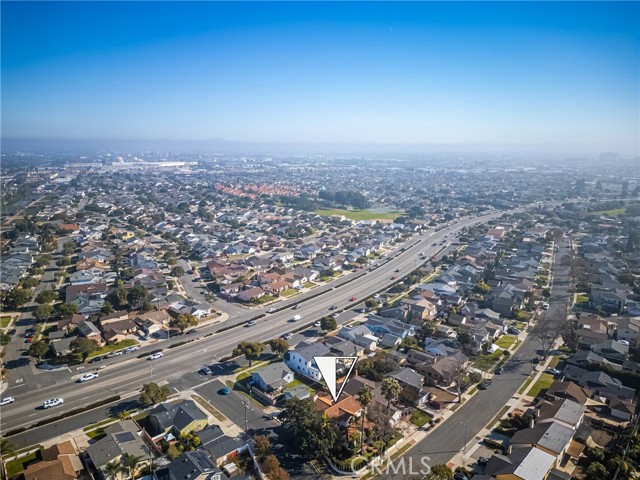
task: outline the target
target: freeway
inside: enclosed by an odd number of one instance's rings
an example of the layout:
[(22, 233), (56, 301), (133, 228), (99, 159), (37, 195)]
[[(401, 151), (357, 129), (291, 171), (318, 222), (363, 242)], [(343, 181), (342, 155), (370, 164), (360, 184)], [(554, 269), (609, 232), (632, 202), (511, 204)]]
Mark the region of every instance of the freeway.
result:
[[(431, 231), (409, 240), (410, 246), (406, 246), (394, 256), (387, 255), (372, 272), (363, 271), (348, 277), (343, 285), (327, 285), (327, 293), (302, 301), (301, 308), (294, 311), (288, 308), (259, 319), (253, 328), (234, 328), (208, 336), (199, 336), (194, 342), (172, 349), (165, 349), (163, 358), (154, 360), (120, 357), (124, 360), (105, 364), (98, 378), (84, 384), (74, 383), (77, 376), (90, 370), (90, 366), (73, 371), (67, 369), (66, 373), (54, 372), (56, 382), (21, 394), (18, 387), (11, 388), (6, 394), (16, 396), (16, 402), (2, 408), (2, 432), (31, 425), (38, 421), (90, 404), (116, 394), (126, 397), (136, 395), (142, 384), (152, 380), (157, 381), (181, 379), (185, 373), (198, 369), (202, 364), (210, 364), (230, 353), (239, 341), (267, 341), (304, 325), (309, 325), (329, 312), (329, 307), (336, 304), (340, 310), (351, 308), (364, 298), (387, 287), (391, 282), (390, 277), (395, 275), (401, 277), (409, 273), (424, 261), (420, 259), (422, 251), (428, 259), (442, 248), (441, 242), (462, 228), (500, 217), (505, 212), (496, 212), (480, 217), (462, 219), (458, 222), (439, 231)], [(64, 397), (64, 405), (50, 410), (42, 410), (42, 401), (54, 397)], [(303, 321), (291, 322), (293, 314), (303, 315)], [(357, 303), (348, 300), (353, 296), (358, 297)], [(265, 309), (256, 309), (254, 313), (259, 313)], [(227, 322), (237, 323), (237, 318)], [(339, 317), (337, 322), (345, 322)], [(196, 381), (191, 387), (198, 386)]]
[[(465, 428), (468, 428), (468, 439), (473, 440), (480, 430), (499, 414), (503, 407), (516, 393), (532, 371), (530, 360), (537, 356), (541, 347), (534, 338), (528, 336), (512, 358), (505, 366), (503, 374), (494, 376), (491, 386), (486, 390), (480, 390), (441, 425), (407, 452), (403, 457), (407, 475), (401, 472), (393, 474), (393, 470), (383, 478), (403, 479), (416, 478), (415, 474), (409, 474), (409, 466), (413, 464), (413, 473), (421, 469), (422, 459), (428, 457), (428, 465), (447, 464), (465, 445)], [(567, 290), (570, 283), (567, 268), (561, 263), (568, 250), (569, 241), (565, 238), (560, 243), (554, 266), (554, 275), (549, 299), (550, 307), (544, 314), (541, 320), (567, 306), (571, 298)]]

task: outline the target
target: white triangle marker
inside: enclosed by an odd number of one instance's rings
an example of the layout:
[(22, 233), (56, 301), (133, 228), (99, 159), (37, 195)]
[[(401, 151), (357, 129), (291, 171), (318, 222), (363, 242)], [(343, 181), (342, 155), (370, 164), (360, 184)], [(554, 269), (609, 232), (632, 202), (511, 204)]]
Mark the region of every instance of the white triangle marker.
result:
[[(357, 362), (357, 357), (353, 356), (345, 357), (323, 356), (316, 356), (314, 359), (322, 377), (328, 388), (334, 400), (337, 401)], [(336, 380), (337, 360), (351, 360), (352, 362), (344, 380), (340, 386), (339, 391)]]

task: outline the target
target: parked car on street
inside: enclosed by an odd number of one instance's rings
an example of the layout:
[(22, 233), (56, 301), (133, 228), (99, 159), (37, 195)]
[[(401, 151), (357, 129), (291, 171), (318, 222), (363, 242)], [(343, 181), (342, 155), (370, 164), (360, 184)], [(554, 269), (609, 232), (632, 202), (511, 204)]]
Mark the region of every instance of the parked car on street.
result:
[(15, 398), (11, 396), (9, 396), (0, 400), (0, 406), (8, 405), (9, 404), (14, 402), (15, 400)]

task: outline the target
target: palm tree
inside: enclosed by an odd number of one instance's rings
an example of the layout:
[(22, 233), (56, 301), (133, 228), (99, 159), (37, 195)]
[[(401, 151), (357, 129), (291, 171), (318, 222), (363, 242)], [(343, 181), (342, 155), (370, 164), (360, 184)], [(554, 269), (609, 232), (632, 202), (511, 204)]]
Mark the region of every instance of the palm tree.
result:
[(358, 394), (358, 401), (363, 408), (361, 427), (360, 449), (361, 453), (363, 451), (364, 433), (364, 427), (366, 415), (367, 407), (372, 401), (372, 394), (371, 390), (369, 386), (364, 385)]
[(123, 469), (130, 478), (134, 479), (137, 469), (138, 465), (139, 465), (143, 458), (144, 457), (126, 454), (122, 458)]
[(119, 476), (119, 473), (123, 470), (119, 463), (116, 461), (112, 461), (108, 463), (104, 466), (104, 471), (108, 478), (112, 480), (117, 480)]
[(5, 438), (0, 438), (0, 451), (3, 457), (6, 456), (13, 454), (16, 450), (16, 446), (10, 441)]
[(402, 390), (402, 388), (399, 383), (398, 380), (392, 377), (388, 377), (383, 380), (381, 387), (381, 391), (387, 401), (387, 412), (389, 411), (391, 400), (397, 400)]

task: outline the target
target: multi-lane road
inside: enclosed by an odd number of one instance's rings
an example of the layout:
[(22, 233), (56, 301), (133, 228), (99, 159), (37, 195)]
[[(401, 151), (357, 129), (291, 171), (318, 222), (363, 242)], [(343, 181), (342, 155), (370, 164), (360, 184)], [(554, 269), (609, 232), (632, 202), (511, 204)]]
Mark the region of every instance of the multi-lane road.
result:
[[(203, 381), (195, 375), (191, 375), (192, 381), (184, 383), (185, 375), (228, 355), (240, 341), (246, 340), (263, 342), (280, 336), (303, 325), (311, 324), (329, 312), (329, 307), (337, 305), (340, 310), (350, 308), (364, 298), (384, 289), (392, 282), (391, 276), (403, 277), (424, 262), (421, 257), (429, 258), (444, 246), (440, 243), (450, 241), (455, 233), (465, 227), (499, 217), (505, 212), (496, 212), (481, 217), (461, 219), (456, 223), (439, 231), (431, 231), (411, 239), (400, 249), (396, 249), (380, 260), (372, 271), (364, 270), (348, 276), (344, 279), (287, 301), (291, 304), (300, 302), (301, 308), (294, 310), (287, 308), (259, 319), (254, 327), (247, 328), (242, 326), (208, 336), (203, 336), (220, 328), (221, 324), (200, 330), (195, 341), (172, 349), (165, 349), (163, 358), (153, 361), (123, 356), (112, 360), (101, 369), (99, 378), (83, 384), (75, 383), (77, 376), (91, 370), (94, 365), (88, 365), (82, 370), (67, 370), (44, 373), (51, 382), (36, 389), (30, 389), (14, 384), (4, 395), (13, 395), (17, 402), (1, 408), (2, 432), (31, 425), (40, 420), (98, 401), (115, 394), (125, 397), (138, 393), (141, 385), (152, 379), (157, 382), (182, 379), (181, 387), (193, 388)], [(41, 410), (42, 401), (54, 397), (64, 397), (64, 405), (48, 410)], [(232, 315), (226, 323), (232, 325), (244, 320)], [(303, 319), (292, 324), (291, 319), (294, 314), (303, 315)], [(263, 313), (265, 309), (256, 309), (251, 311), (251, 316)], [(49, 428), (51, 435), (55, 435), (57, 428)], [(348, 300), (353, 296), (357, 297), (358, 302)], [(108, 407), (101, 407), (105, 412)]]

